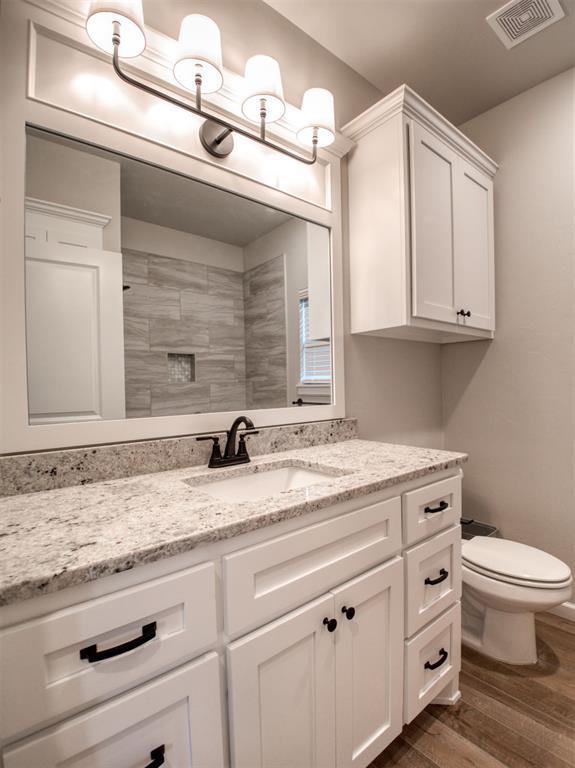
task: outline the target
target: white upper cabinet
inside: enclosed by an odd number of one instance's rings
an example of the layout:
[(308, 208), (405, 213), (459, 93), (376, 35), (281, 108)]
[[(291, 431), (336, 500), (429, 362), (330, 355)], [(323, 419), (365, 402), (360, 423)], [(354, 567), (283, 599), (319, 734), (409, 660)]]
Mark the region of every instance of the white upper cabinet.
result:
[(352, 332), (443, 343), (494, 337), (493, 176), (498, 166), (453, 126), (406, 86), (402, 86), (347, 125), (344, 132), (358, 143), (349, 158), (350, 272)]

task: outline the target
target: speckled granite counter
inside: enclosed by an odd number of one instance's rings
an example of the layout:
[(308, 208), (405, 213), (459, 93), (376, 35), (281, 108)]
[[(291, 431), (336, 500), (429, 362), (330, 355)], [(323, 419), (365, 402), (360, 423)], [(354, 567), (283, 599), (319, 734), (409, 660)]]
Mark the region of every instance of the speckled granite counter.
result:
[[(85, 582), (188, 551), (201, 544), (229, 538), (290, 518), (463, 464), (468, 457), (464, 454), (357, 440), (351, 440), (258, 457), (250, 465), (222, 470), (209, 470), (204, 466), (162, 472), (68, 488), (27, 494), (0, 499), (0, 605), (6, 605)], [(308, 487), (287, 491), (273, 497), (247, 502), (229, 504), (209, 496), (199, 483), (250, 471), (258, 472), (295, 463), (300, 466), (319, 469), (329, 474), (326, 480)]]

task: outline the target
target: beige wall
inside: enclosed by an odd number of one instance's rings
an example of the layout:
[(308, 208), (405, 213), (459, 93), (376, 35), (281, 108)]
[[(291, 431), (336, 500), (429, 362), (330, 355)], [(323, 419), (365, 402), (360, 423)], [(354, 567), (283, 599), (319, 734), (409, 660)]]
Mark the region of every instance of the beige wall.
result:
[(26, 192), (27, 196), (83, 209), (110, 216), (111, 220), (103, 232), (103, 243), (106, 250), (120, 251), (121, 210), (120, 191), (120, 163), (106, 159), (47, 140), (28, 135), (26, 145)]
[(464, 475), (465, 515), (490, 521), (500, 527), (504, 536), (545, 549), (575, 567), (574, 440), (575, 307), (574, 276), (575, 252), (575, 70), (570, 70), (469, 121), (461, 129), (501, 164), (495, 180), (495, 223), (497, 328), (495, 341), (448, 345), (442, 351), (442, 364), (445, 447), (469, 452), (471, 458)]
[(221, 31), (224, 66), (243, 76), (246, 59), (257, 53), (272, 55), (280, 63), (285, 99), (299, 107), (304, 90), (313, 86), (326, 87), (334, 93), (336, 106), (336, 124), (341, 126), (381, 98), (381, 93), (354, 70), (261, 0), (172, 0), (168, 3), (160, 0), (144, 0), (143, 6), (146, 23), (177, 40), (181, 20), (187, 13), (203, 13), (214, 19)]
[(244, 256), (242, 247), (174, 229), (127, 217), (121, 217), (121, 237), (122, 247), (166, 257), (191, 261), (202, 264), (240, 272), (244, 271), (243, 260)]

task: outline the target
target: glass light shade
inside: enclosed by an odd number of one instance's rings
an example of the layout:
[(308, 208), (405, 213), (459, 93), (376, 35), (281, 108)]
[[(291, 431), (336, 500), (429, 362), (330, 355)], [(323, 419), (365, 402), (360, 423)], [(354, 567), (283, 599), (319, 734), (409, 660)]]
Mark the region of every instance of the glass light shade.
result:
[(177, 58), (173, 69), (176, 80), (184, 87), (190, 90), (196, 90), (195, 79), (198, 73), (202, 78), (201, 93), (210, 93), (218, 91), (223, 83), (221, 42), (220, 31), (216, 23), (210, 18), (200, 14), (192, 14), (187, 16), (182, 20), (179, 37)]
[(127, 58), (135, 57), (142, 53), (145, 48), (146, 43), (144, 31), (144, 21), (142, 5), (142, 0), (92, 0), (86, 24), (87, 33), (96, 46), (110, 54), (113, 52), (112, 36), (113, 32), (113, 23), (117, 21), (120, 25), (120, 43), (118, 52), (120, 57)]
[(304, 93), (302, 103), (302, 123), (297, 135), (299, 141), (306, 146), (313, 146), (313, 140), (314, 129), (317, 129), (318, 142), (316, 146), (321, 147), (329, 146), (335, 139), (334, 99), (331, 92), (322, 88), (311, 88)]
[(251, 121), (260, 123), (261, 100), (265, 99), (266, 116), (264, 122), (269, 123), (279, 120), (285, 112), (285, 105), (279, 65), (277, 61), (271, 57), (263, 55), (254, 55), (246, 62), (245, 73), (245, 94), (242, 109), (245, 116)]

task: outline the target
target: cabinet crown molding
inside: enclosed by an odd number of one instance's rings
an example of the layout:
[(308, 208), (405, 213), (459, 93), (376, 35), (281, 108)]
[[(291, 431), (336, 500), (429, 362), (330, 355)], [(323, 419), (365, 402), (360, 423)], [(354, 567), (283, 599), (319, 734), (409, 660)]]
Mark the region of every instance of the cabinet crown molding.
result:
[(110, 223), (111, 217), (105, 214), (103, 214), (49, 201), (26, 197), (25, 200), (25, 208), (27, 212), (33, 212), (56, 217), (99, 227), (103, 229)]
[(402, 114), (409, 119), (413, 119), (451, 145), (453, 149), (463, 156), (491, 177), (495, 175), (499, 165), (476, 145), (461, 131), (407, 85), (403, 84), (388, 95), (342, 127), (342, 133), (354, 142), (398, 114)]

